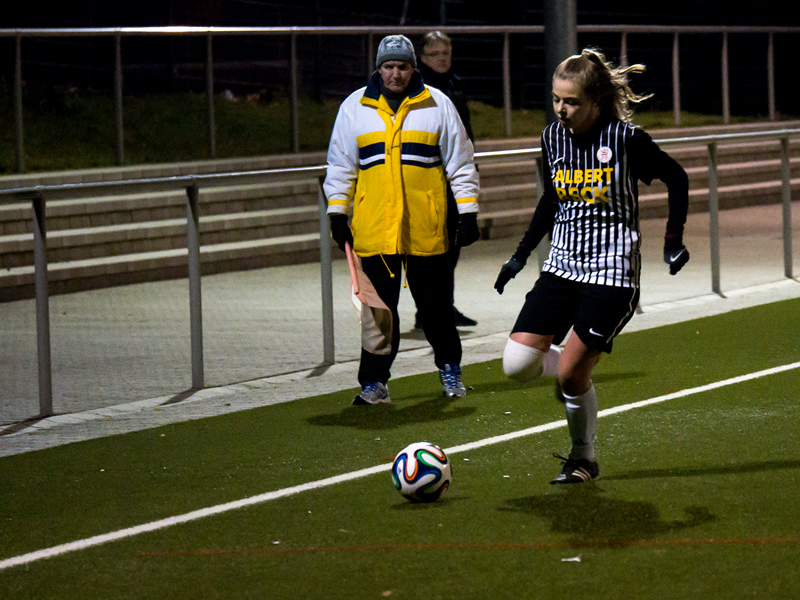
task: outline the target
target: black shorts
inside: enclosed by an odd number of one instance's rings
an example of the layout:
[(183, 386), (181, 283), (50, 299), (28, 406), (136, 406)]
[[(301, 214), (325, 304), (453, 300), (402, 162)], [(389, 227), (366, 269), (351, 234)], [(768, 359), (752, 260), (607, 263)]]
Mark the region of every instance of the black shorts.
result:
[(572, 326), (580, 340), (590, 347), (610, 354), (614, 337), (618, 334), (633, 316), (639, 300), (639, 289), (599, 285), (575, 282), (545, 272), (541, 274), (533, 288), (526, 296), (526, 300), (512, 331), (554, 336), (553, 343), (560, 344)]

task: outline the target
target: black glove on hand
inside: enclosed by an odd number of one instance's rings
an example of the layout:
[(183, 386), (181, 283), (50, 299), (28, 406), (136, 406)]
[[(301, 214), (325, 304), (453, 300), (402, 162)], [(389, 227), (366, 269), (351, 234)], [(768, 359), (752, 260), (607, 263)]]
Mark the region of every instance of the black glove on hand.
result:
[(676, 244), (665, 244), (664, 251), (664, 262), (669, 265), (671, 275), (677, 274), (688, 261), (690, 257), (689, 252), (683, 244), (679, 242)]
[(349, 243), (350, 247), (353, 248), (353, 238), (351, 230), (348, 224), (348, 219), (347, 215), (341, 214), (331, 214), (330, 219), (331, 233), (334, 240), (337, 244), (341, 251), (345, 251), (345, 243)]
[(499, 294), (503, 293), (505, 285), (521, 271), (526, 264), (512, 257), (502, 265), (500, 272), (494, 285)]
[(456, 245), (460, 247), (465, 247), (470, 245), (479, 239), (480, 239), (480, 233), (477, 222), (477, 213), (466, 213), (460, 215), (456, 236)]

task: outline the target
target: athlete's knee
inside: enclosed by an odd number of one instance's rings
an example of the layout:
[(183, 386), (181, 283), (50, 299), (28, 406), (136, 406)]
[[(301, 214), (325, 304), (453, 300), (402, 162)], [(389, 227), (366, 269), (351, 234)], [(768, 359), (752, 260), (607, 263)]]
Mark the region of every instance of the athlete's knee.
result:
[(585, 381), (572, 379), (562, 380), (561, 375), (556, 379), (555, 394), (556, 399), (562, 403), (573, 402), (574, 404), (574, 399), (580, 397), (593, 390), (593, 383), (591, 379)]
[(504, 372), (509, 378), (522, 383), (529, 383), (542, 376), (544, 371), (544, 358), (547, 353), (542, 351), (509, 339), (505, 348), (503, 356), (503, 366)]

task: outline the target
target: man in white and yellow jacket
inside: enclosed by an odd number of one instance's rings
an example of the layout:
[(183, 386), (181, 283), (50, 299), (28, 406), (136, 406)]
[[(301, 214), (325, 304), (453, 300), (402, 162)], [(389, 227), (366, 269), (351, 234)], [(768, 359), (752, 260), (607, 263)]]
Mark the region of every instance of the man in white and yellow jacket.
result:
[[(424, 333), (431, 344), (446, 396), (459, 397), (466, 394), (460, 373), (461, 347), (452, 304), (453, 276), (447, 258), (447, 184), (452, 187), (459, 213), (457, 236), (460, 246), (467, 246), (480, 238), (477, 223), (479, 182), (473, 159), (473, 146), (451, 100), (439, 90), (425, 86), (415, 69), (416, 59), (412, 43), (402, 35), (384, 37), (377, 52), (376, 71), (366, 87), (351, 94), (340, 107), (329, 145), (327, 175), (324, 185), (333, 237), (342, 250), (347, 242), (360, 258), (362, 268), (380, 298), (391, 311), (391, 327), (385, 344), (363, 344), (358, 378), (363, 390), (354, 400), (355, 405), (390, 401), (386, 385), (399, 345), (399, 321), (397, 311), (400, 288), (399, 273), (402, 267), (421, 317)], [(362, 327), (374, 326), (370, 319), (362, 319)], [(348, 214), (352, 204), (352, 223), (348, 226)], [(362, 339), (368, 339), (371, 332), (363, 331)]]

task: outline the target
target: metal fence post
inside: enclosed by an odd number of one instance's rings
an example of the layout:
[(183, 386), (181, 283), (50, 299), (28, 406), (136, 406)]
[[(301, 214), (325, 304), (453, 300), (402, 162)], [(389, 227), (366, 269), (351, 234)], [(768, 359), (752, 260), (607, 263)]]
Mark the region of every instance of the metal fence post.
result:
[(510, 57), (510, 35), (507, 31), (504, 35), (503, 44), (502, 66), (503, 70), (503, 92), (504, 102), (505, 124), (505, 133), (506, 137), (512, 137), (512, 122), (511, 117), (512, 113), (511, 90)]
[[(544, 264), (548, 257), (550, 248), (549, 235), (544, 237), (537, 247), (537, 260), (540, 273), (541, 272)], [(537, 204), (541, 199), (544, 192), (542, 171), (544, 162), (542, 156), (535, 158), (536, 162)]]
[(116, 144), (117, 164), (121, 167), (124, 163), (124, 141), (123, 118), (123, 82), (122, 71), (121, 48), (121, 34), (115, 35), (115, 58), (114, 75), (115, 97), (115, 116)]
[(767, 64), (768, 98), (768, 108), (770, 121), (773, 122), (777, 120), (775, 88), (774, 57), (774, 35), (771, 31), (768, 35)]
[(209, 152), (212, 159), (216, 158), (215, 112), (214, 99), (213, 53), (213, 37), (208, 33), (206, 43), (206, 87), (209, 137)]
[(21, 36), (17, 35), (15, 39), (15, 66), (14, 89), (14, 104), (16, 139), (16, 169), (18, 173), (23, 173), (25, 168), (24, 161), (24, 140), (23, 117), (22, 88)]
[(720, 281), (720, 249), (719, 226), (718, 184), (717, 161), (717, 145), (715, 141), (708, 144), (708, 151), (709, 165), (708, 170), (709, 192), (709, 210), (710, 224), (709, 228), (710, 238), (710, 251), (712, 286), (712, 291), (722, 296)]
[(331, 234), (329, 220), (327, 214), (327, 204), (323, 188), (324, 177), (320, 177), (318, 197), (319, 205), (320, 247), (321, 282), (323, 332), (323, 360), (325, 364), (333, 364), (335, 360), (334, 327), (333, 300), (332, 267)]
[(298, 70), (297, 47), (297, 35), (292, 32), (290, 40), (290, 67), (291, 71), (290, 76), (291, 113), (292, 133), (292, 149), (294, 153), (300, 153), (299, 130), (298, 95)]
[(624, 68), (628, 66), (628, 37), (627, 39), (628, 32), (623, 30), (621, 34), (620, 47), (620, 67)]
[(187, 237), (190, 310), (192, 379), (192, 389), (204, 389), (203, 333), (201, 287), (199, 225), (199, 190), (196, 181), (186, 188), (187, 196)]
[(46, 233), (46, 208), (45, 199), (42, 194), (36, 194), (32, 200), (33, 210), (35, 285), (37, 332), (38, 377), (39, 389), (39, 417), (45, 417), (53, 414), (52, 381), (50, 331)]
[(728, 37), (728, 32), (723, 32), (721, 66), (722, 74), (722, 101), (723, 121), (725, 125), (730, 124), (731, 113), (730, 106), (730, 91), (729, 68)]
[(375, 65), (376, 53), (374, 41), (374, 36), (371, 32), (367, 36), (367, 79), (369, 79), (375, 70)]
[(680, 78), (680, 63), (679, 40), (679, 35), (676, 31), (674, 35), (672, 53), (672, 70), (673, 92), (673, 101), (674, 123), (677, 128), (681, 123), (681, 101)]
[(789, 142), (789, 135), (781, 137), (782, 188), (782, 205), (783, 227), (784, 257), (784, 273), (787, 278), (793, 278), (792, 235), (791, 208), (791, 178), (790, 165)]

